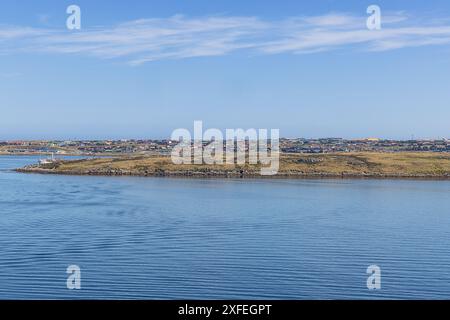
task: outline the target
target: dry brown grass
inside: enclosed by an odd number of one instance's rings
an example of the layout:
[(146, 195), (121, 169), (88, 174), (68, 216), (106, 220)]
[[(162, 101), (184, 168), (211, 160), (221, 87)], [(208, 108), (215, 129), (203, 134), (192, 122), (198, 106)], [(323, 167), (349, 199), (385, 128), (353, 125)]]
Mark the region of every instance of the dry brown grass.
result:
[[(380, 153), (368, 152), (364, 153), (307, 154), (283, 154), (280, 159), (280, 165), (278, 176), (356, 176), (379, 177), (435, 177), (446, 178), (450, 177), (450, 153), (433, 153), (429, 152), (417, 153), (404, 152), (398, 153)], [(161, 175), (202, 176), (259, 176), (261, 165), (196, 165), (192, 164), (184, 165), (174, 165), (169, 157), (157, 156), (131, 158), (107, 158), (87, 160), (65, 161), (52, 164), (28, 168), (24, 171), (51, 173), (72, 174), (125, 175), (140, 175), (144, 176)]]

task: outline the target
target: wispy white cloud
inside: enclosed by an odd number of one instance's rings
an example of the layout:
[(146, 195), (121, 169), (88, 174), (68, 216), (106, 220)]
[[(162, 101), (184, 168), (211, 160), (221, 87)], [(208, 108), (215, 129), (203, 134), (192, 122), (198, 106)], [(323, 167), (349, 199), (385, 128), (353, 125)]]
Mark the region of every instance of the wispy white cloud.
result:
[(48, 33), (48, 31), (29, 27), (7, 26), (0, 26), (0, 41), (13, 40), (30, 38), (31, 37), (37, 37), (42, 36)]
[(450, 44), (450, 23), (448, 19), (430, 19), (426, 21), (414, 19), (403, 12), (382, 15), (382, 30), (366, 30), (366, 16), (358, 16), (342, 13), (330, 13), (325, 15), (297, 17), (275, 21), (263, 20), (257, 17), (215, 16), (192, 18), (179, 15), (164, 19), (144, 19), (127, 22), (111, 27), (101, 27), (81, 30), (77, 32), (44, 28), (39, 29), (35, 28), (11, 26), (0, 26), (0, 52), (4, 54), (20, 52), (32, 52), (88, 55), (105, 59), (121, 58), (133, 65), (138, 65), (146, 62), (164, 59), (180, 59), (194, 57), (226, 55), (239, 50), (258, 54), (303, 53), (312, 53), (356, 46), (361, 49), (372, 51), (384, 51), (409, 47)]

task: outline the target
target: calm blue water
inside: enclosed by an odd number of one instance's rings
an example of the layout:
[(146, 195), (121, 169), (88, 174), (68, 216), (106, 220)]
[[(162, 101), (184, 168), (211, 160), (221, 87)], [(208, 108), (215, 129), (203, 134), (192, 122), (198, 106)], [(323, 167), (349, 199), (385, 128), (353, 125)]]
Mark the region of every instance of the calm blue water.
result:
[[(140, 298), (155, 299), (178, 298), (201, 299), (241, 298), (308, 299), (361, 298), (450, 298), (450, 181), (330, 180), (198, 180), (162, 178), (91, 177), (20, 174), (7, 170), (35, 162), (38, 158), (1, 156), (0, 165), (0, 298)], [(366, 268), (373, 263), (381, 267), (382, 290), (369, 291), (366, 286)], [(73, 264), (81, 267), (81, 290), (67, 290), (66, 285), (66, 267)]]

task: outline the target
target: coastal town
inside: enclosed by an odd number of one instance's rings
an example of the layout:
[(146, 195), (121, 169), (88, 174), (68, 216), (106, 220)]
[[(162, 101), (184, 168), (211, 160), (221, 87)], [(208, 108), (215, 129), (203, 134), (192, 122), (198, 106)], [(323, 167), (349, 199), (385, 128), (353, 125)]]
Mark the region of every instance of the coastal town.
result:
[[(135, 154), (144, 155), (169, 155), (172, 149), (179, 142), (167, 139), (155, 140), (132, 140), (94, 140), (72, 141), (49, 141), (45, 140), (31, 141), (20, 140), (8, 141), (0, 141), (0, 154), (24, 154), (28, 155), (39, 154), (74, 155), (84, 156), (107, 155), (115, 156)], [(450, 152), (450, 139), (428, 140), (387, 140), (375, 138), (358, 139), (352, 140), (337, 138), (323, 138), (317, 139), (295, 138), (291, 139), (287, 138), (280, 138), (280, 149), (282, 153), (298, 153), (315, 154), (345, 152)]]

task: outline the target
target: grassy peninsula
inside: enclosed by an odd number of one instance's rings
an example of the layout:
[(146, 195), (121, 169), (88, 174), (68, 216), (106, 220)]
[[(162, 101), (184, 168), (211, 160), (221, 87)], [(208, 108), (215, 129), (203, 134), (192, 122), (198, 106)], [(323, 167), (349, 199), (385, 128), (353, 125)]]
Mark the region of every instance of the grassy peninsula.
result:
[[(299, 177), (337, 177), (348, 178), (357, 177), (380, 178), (413, 178), (450, 179), (450, 153), (420, 152), (398, 152), (394, 153), (372, 152), (356, 152), (352, 153), (300, 154), (281, 154), (278, 175), (264, 177), (288, 177), (292, 178)], [(81, 175), (104, 175), (157, 176), (204, 177), (260, 177), (260, 165), (209, 165), (205, 164), (199, 165), (179, 165), (173, 164), (169, 156), (135, 156), (131, 157), (105, 158), (65, 161), (57, 161), (52, 163), (31, 165), (16, 170), (20, 172), (35, 173)]]

